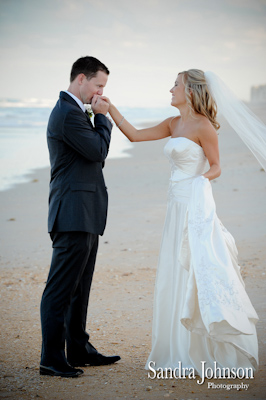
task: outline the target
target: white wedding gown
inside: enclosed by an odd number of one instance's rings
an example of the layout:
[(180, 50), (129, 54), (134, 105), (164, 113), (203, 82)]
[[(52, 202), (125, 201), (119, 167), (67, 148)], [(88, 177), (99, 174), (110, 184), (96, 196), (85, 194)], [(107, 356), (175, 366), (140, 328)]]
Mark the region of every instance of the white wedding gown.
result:
[(167, 142), (164, 151), (171, 164), (171, 173), (167, 211), (160, 252), (155, 288), (152, 335), (152, 349), (145, 367), (147, 369), (150, 361), (156, 362), (154, 368), (176, 368), (181, 360), (182, 368), (192, 368), (201, 376), (201, 362), (206, 361), (205, 366), (213, 369), (215, 360), (219, 368), (251, 368), (255, 371), (258, 365), (258, 344), (255, 326), (258, 317), (247, 295), (237, 262), (237, 251), (233, 237), (224, 227), (217, 216), (210, 181), (201, 175), (208, 169), (208, 163), (202, 148), (194, 142), (184, 137), (172, 138)]

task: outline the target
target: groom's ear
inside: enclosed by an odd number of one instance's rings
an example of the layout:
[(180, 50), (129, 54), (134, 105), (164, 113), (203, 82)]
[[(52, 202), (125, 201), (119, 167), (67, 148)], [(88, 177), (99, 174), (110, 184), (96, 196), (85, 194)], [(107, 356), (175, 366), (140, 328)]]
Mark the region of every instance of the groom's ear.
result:
[(84, 80), (85, 78), (86, 80), (86, 78), (85, 74), (81, 73), (77, 75), (77, 81), (80, 86)]

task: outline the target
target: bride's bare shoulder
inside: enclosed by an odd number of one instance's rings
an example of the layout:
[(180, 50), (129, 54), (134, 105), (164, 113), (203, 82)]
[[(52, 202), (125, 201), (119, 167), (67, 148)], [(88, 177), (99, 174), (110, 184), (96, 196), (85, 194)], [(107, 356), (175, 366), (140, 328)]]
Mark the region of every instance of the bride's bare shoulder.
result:
[(198, 125), (198, 136), (200, 140), (212, 140), (210, 141), (216, 140), (218, 139), (217, 134), (217, 132), (210, 121), (206, 117), (202, 116), (204, 117), (200, 118)]
[(169, 122), (169, 126), (171, 133), (172, 135), (172, 133), (175, 129), (181, 117), (182, 116), (176, 116), (168, 118)]

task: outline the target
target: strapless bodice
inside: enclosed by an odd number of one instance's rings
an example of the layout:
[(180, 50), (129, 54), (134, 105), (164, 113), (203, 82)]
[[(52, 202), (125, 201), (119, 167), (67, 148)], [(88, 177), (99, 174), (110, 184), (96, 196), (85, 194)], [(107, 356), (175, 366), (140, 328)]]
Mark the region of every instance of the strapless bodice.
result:
[(169, 160), (171, 165), (171, 181), (178, 181), (189, 178), (197, 176), (205, 173), (208, 167), (208, 161), (201, 146), (200, 146), (193, 141), (187, 138), (183, 137), (178, 137), (174, 138), (171, 138), (167, 143), (164, 148), (164, 153)]

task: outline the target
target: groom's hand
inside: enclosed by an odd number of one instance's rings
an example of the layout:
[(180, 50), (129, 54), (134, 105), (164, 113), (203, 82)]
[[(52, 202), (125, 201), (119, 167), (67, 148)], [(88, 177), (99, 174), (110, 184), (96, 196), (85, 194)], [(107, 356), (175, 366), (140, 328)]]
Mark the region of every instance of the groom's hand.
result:
[(100, 113), (106, 115), (108, 111), (109, 107), (109, 105), (107, 101), (100, 96), (98, 95), (94, 95), (91, 102), (91, 107), (94, 114), (96, 114)]

